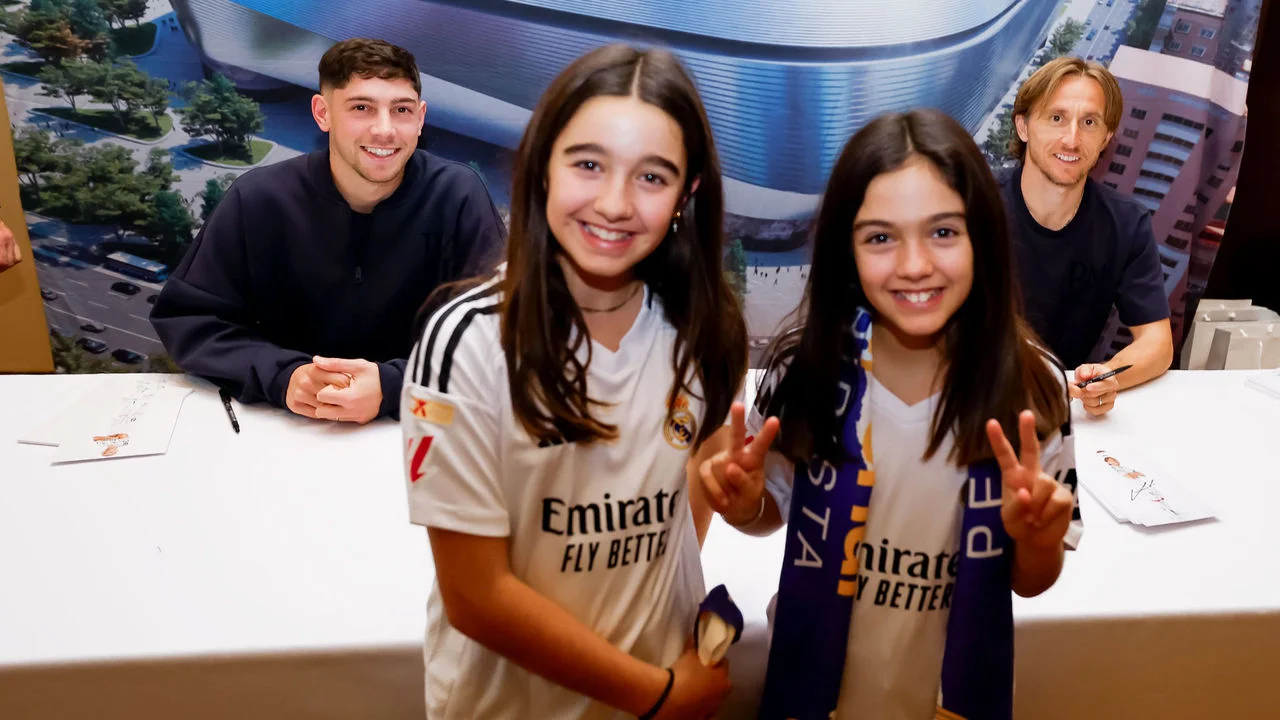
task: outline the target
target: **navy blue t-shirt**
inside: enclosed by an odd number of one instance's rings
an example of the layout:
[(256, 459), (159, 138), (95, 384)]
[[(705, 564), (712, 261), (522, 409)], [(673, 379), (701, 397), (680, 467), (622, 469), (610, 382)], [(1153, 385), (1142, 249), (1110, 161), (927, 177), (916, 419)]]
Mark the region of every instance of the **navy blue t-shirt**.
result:
[(1102, 333), (1113, 306), (1118, 310), (1120, 321), (1130, 327), (1163, 320), (1170, 315), (1160, 262), (1151, 227), (1150, 212), (1138, 202), (1088, 177), (1079, 209), (1067, 226), (1055, 231), (1043, 227), (1031, 216), (1021, 192), (1021, 168), (1015, 168), (1000, 179), (1002, 193), (1011, 224), (1017, 266), (1027, 319), (1035, 330), (1069, 369), (1087, 362)]

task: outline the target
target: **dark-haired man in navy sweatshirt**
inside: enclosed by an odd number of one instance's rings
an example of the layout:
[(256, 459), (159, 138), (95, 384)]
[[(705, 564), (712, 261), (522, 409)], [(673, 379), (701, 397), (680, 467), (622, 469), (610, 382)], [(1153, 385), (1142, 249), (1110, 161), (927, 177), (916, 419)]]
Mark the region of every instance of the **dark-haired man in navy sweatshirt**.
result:
[(363, 423), (383, 415), (397, 415), (404, 363), (411, 346), (414, 314), (437, 285), (486, 272), (499, 259), (505, 231), (483, 183), (474, 170), (415, 149), (426, 113), (416, 64), (408, 51), (380, 41), (348, 40), (333, 46), (320, 61), (320, 93), (312, 99), (313, 117), (329, 138), (329, 148), (245, 173), (232, 185), (157, 298), (150, 319), (167, 350), (183, 370), (209, 378), (245, 403), (266, 402), (307, 417)]

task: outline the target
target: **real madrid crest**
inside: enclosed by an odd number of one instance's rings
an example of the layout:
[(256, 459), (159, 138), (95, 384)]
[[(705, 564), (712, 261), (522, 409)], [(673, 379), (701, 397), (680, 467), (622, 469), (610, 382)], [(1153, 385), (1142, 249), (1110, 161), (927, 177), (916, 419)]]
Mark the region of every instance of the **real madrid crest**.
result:
[(663, 427), (663, 435), (669, 445), (678, 450), (687, 450), (691, 447), (697, 432), (697, 421), (688, 408), (688, 399), (682, 394), (677, 397)]

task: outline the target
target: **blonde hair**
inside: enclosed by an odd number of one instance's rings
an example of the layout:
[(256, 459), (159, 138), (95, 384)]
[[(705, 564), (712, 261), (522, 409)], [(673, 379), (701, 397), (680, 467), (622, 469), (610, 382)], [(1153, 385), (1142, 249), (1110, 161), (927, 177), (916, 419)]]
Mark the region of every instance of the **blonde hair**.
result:
[[(1098, 62), (1086, 61), (1076, 57), (1062, 56), (1047, 63), (1026, 80), (1019, 89), (1013, 106), (1012, 117), (1026, 116), (1047, 97), (1051, 96), (1066, 79), (1073, 76), (1091, 78), (1102, 88), (1105, 99), (1104, 122), (1109, 133), (1114, 133), (1119, 125), (1123, 109), (1123, 100), (1121, 90), (1114, 76)], [(1009, 143), (1010, 154), (1020, 160), (1024, 157), (1026, 146), (1016, 131), (1016, 124)]]

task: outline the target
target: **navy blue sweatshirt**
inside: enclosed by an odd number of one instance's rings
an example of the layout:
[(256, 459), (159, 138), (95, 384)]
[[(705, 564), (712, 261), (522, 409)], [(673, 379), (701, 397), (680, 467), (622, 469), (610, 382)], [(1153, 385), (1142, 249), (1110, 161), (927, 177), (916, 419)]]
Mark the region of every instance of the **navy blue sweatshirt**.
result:
[(291, 374), (315, 356), (365, 359), (379, 364), (382, 394), (380, 416), (397, 416), (405, 360), (411, 348), (414, 314), (437, 285), (487, 272), (499, 261), (506, 232), (482, 181), (471, 168), (417, 150), (406, 166), (404, 179), (396, 191), (366, 215), (353, 212), (332, 180), (328, 151), (315, 152), (245, 173), (231, 186), (156, 299), (150, 318), (167, 351), (183, 370), (209, 378), (245, 403), (264, 402), (283, 408)]

